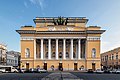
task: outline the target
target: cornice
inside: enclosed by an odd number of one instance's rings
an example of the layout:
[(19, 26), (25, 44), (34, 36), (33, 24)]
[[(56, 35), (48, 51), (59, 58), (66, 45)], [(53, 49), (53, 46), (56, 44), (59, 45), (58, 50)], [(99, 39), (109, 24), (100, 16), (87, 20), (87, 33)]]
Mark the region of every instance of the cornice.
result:
[(101, 34), (107, 30), (87, 30), (86, 33), (89, 34)]

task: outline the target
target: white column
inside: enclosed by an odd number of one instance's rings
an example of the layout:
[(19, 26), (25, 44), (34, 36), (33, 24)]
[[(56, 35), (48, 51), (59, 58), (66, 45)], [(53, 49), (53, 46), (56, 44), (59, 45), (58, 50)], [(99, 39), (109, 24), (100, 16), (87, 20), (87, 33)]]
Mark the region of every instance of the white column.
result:
[(41, 39), (41, 59), (43, 59), (43, 39)]
[(81, 59), (81, 39), (78, 39), (78, 59)]
[(36, 59), (36, 39), (34, 39), (34, 59)]
[(63, 59), (66, 59), (66, 39), (63, 39)]
[(51, 59), (51, 39), (48, 39), (48, 59)]
[(58, 59), (58, 39), (56, 39), (56, 59)]
[(73, 59), (73, 39), (71, 39), (71, 59)]

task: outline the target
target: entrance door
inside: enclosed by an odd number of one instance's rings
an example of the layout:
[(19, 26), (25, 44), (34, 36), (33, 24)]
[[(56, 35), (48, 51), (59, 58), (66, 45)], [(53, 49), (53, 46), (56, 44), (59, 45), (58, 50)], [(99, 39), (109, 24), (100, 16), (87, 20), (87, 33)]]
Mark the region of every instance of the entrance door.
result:
[(59, 70), (63, 70), (62, 63), (59, 63)]
[(44, 63), (44, 69), (47, 70), (47, 63)]
[(29, 63), (26, 63), (26, 68), (28, 71), (29, 67)]
[(77, 63), (74, 63), (74, 70), (77, 70)]
[(92, 68), (95, 72), (95, 63), (92, 63)]

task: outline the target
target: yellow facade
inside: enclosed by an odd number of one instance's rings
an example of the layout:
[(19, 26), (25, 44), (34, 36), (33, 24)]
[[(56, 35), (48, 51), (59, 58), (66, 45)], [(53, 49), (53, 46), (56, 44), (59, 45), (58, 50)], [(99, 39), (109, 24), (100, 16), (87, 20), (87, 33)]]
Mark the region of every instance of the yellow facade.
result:
[(80, 17), (71, 17), (67, 18), (59, 17), (58, 18), (56, 17), (46, 18), (48, 17), (41, 18), (43, 17), (37, 17), (34, 21), (36, 25), (36, 27), (30, 26), (22, 26), (20, 30), (16, 30), (21, 36), (21, 68), (38, 68), (36, 67), (44, 68), (48, 70), (52, 70), (54, 67), (54, 70), (58, 70), (62, 68), (64, 69), (62, 70), (71, 70), (88, 69), (92, 69), (94, 70), (100, 68), (100, 40), (101, 34), (106, 30), (101, 30), (100, 27), (95, 26), (91, 26), (87, 27), (86, 24), (88, 20), (88, 19)]

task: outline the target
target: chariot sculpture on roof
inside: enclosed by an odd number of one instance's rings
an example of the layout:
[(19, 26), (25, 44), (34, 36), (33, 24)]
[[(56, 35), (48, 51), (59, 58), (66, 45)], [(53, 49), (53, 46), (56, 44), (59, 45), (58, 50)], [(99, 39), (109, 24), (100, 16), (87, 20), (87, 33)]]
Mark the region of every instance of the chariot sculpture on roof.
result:
[(67, 25), (68, 21), (68, 18), (66, 18), (66, 19), (60, 16), (60, 18), (59, 16), (57, 20), (53, 18), (53, 21), (54, 25)]

